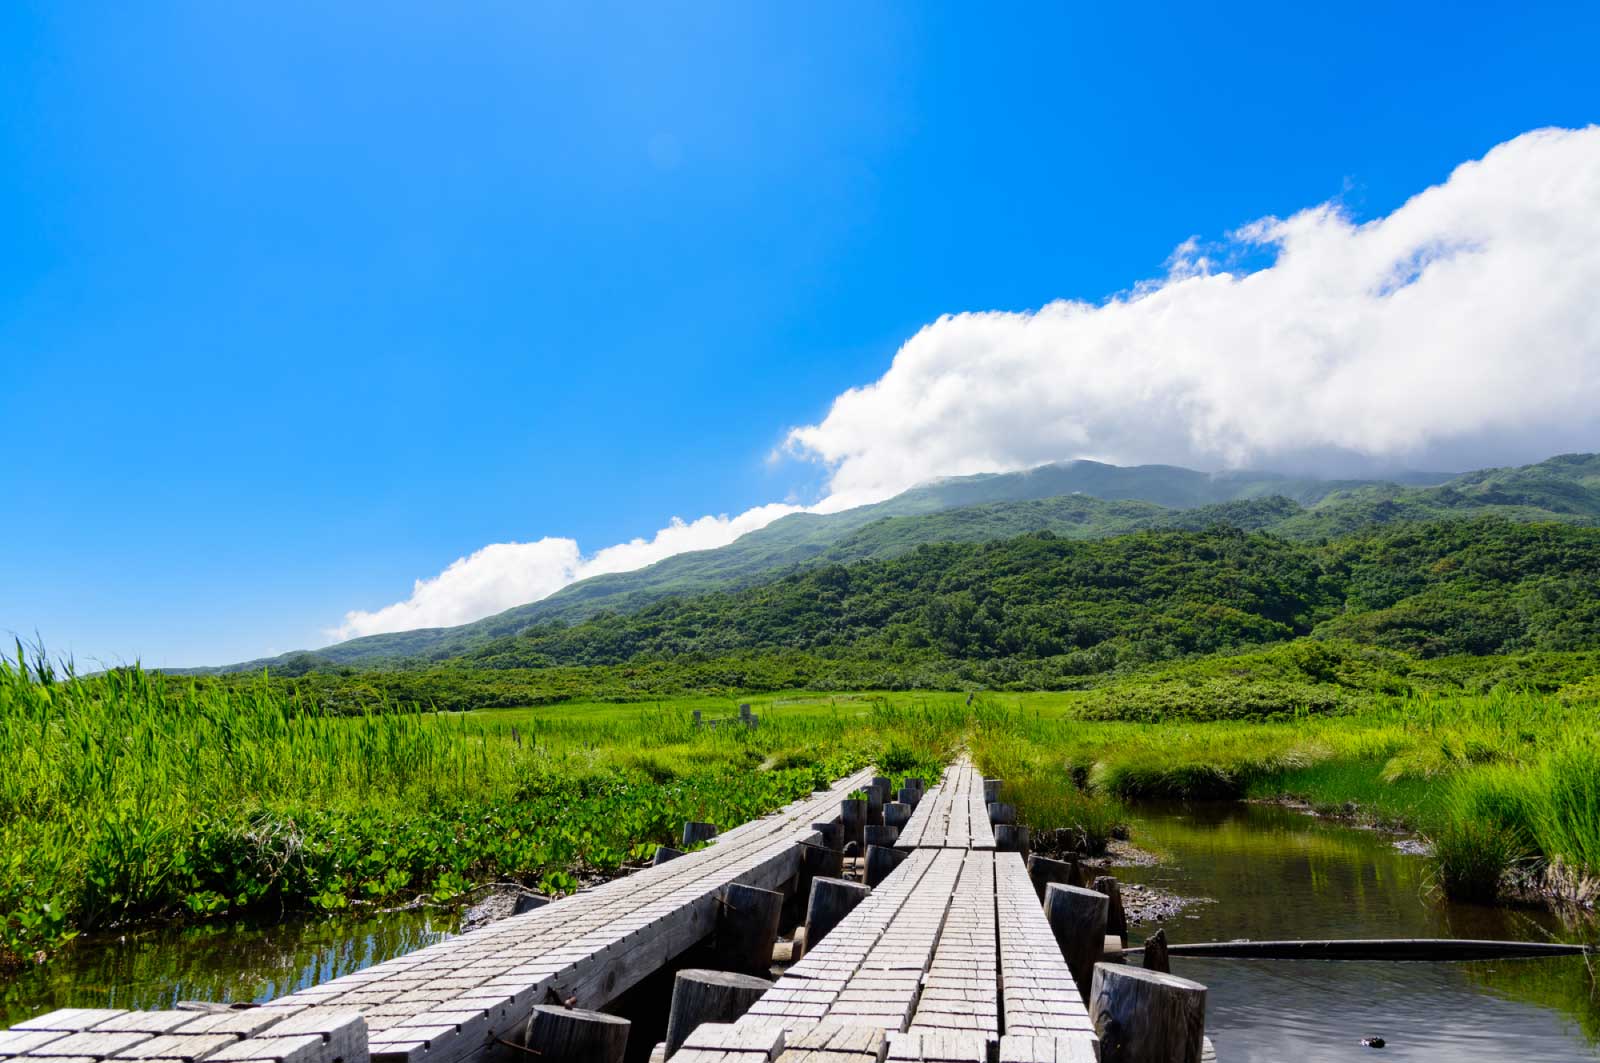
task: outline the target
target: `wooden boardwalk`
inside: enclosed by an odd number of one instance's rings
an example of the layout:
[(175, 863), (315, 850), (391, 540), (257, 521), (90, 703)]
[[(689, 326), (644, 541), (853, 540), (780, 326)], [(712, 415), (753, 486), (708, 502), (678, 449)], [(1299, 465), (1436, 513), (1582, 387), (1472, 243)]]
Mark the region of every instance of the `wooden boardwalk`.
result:
[(988, 813), (982, 776), (964, 756), (946, 769), (940, 782), (929, 789), (917, 805), (895, 843), (895, 848), (910, 849), (929, 848), (994, 849), (996, 844)]
[[(871, 771), (859, 772), (782, 810), (723, 833), (708, 847), (528, 912), (240, 1013), (269, 1022), (245, 1042), (250, 1049), (185, 1041), (180, 1052), (157, 1034), (123, 1030), (101, 1032), (96, 1022), (157, 1024), (202, 1017), (193, 1012), (111, 1014), (71, 1008), (0, 1033), (0, 1062), (91, 1063), (98, 1059), (178, 1058), (236, 1063), (247, 1058), (292, 1063), (361, 1063), (369, 1056), (378, 1063), (448, 1063), (476, 1056), (501, 1038), (510, 1038), (536, 1003), (569, 1002), (580, 1008), (599, 1008), (707, 936), (715, 925), (719, 892), (734, 882), (774, 889), (797, 873), (799, 843), (821, 840), (812, 823), (838, 819), (841, 800), (870, 782)], [(271, 1032), (329, 1024), (337, 1020), (362, 1033), (360, 1057), (312, 1046)], [(55, 1025), (90, 1024), (59, 1037), (38, 1027), (41, 1022)], [(240, 1051), (263, 1051), (269, 1055), (246, 1057)]]
[[(540, 1004), (598, 1010), (705, 939), (718, 924), (720, 903), (734, 883), (775, 890), (798, 876), (803, 845), (818, 845), (852, 791), (891, 784), (863, 771), (774, 813), (726, 832), (700, 850), (410, 954), (242, 1012), (126, 1012), (68, 1008), (0, 1032), (0, 1063), (178, 1063), (458, 1063), (490, 1056), (509, 1060)], [(1099, 1046), (1091, 1019), (1019, 852), (997, 850), (982, 777), (964, 756), (919, 798), (894, 844), (900, 861), (873, 890), (833, 883), (862, 899), (786, 971), (732, 1022), (700, 1022), (671, 1058), (686, 1063), (1093, 1063)]]
[(1043, 912), (1020, 854), (994, 851), (981, 775), (962, 757), (921, 800), (896, 845), (911, 850), (906, 859), (734, 1024), (705, 1024), (672, 1059), (684, 1063), (755, 1063), (763, 1059), (794, 1063), (869, 1063), (876, 1060), (988, 1063), (992, 1045), (1006, 1063), (1090, 1063), (1097, 1058), (1094, 1028)]

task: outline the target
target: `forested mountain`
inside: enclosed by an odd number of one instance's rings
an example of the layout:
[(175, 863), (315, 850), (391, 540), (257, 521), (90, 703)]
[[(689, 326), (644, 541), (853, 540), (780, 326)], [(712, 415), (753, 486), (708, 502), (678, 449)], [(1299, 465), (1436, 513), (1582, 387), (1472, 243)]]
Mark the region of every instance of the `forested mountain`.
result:
[(890, 559), (821, 566), (742, 591), (667, 599), (631, 613), (600, 615), (574, 625), (546, 622), (472, 653), (461, 663), (487, 667), (606, 665), (777, 650), (859, 658), (920, 654), (955, 660), (1032, 661), (1054, 675), (1086, 675), (1125, 666), (1271, 643), (1311, 634), (1338, 637), (1422, 656), (1600, 648), (1600, 529), (1482, 518), (1372, 529), (1331, 543), (1311, 544), (1219, 526), (1205, 531), (1147, 532), (1080, 542), (1042, 531), (996, 542), (923, 545)]
[(484, 648), (532, 626), (556, 621), (571, 624), (602, 613), (631, 614), (669, 597), (741, 590), (811, 567), (895, 557), (924, 544), (986, 542), (1040, 530), (1071, 539), (1096, 539), (1148, 530), (1201, 530), (1217, 523), (1309, 543), (1398, 522), (1497, 514), (1517, 521), (1600, 522), (1600, 455), (1567, 455), (1529, 466), (1473, 472), (1431, 486), (1369, 481), (1324, 481), (1262, 473), (1206, 474), (1170, 466), (1119, 467), (1081, 461), (1010, 474), (956, 478), (919, 487), (887, 501), (833, 515), (792, 515), (720, 549), (679, 555), (638, 571), (602, 576), (580, 582), (544, 599), (465, 626), (364, 637), (320, 650), (234, 666), (225, 670), (270, 668), (291, 672), (336, 665), (376, 666), (461, 657), (483, 658)]

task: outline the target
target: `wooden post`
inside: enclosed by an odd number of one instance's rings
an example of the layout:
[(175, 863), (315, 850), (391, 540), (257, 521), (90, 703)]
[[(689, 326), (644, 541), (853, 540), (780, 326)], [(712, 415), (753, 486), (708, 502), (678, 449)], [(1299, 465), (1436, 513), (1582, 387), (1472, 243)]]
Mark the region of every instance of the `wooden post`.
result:
[(512, 915), (520, 915), (537, 909), (549, 904), (552, 898), (541, 895), (529, 893), (521, 893), (517, 896)]
[(986, 778), (983, 780), (984, 798), (986, 803), (990, 803), (998, 801), (1001, 788), (1003, 784), (1003, 780), (996, 778)]
[(1142, 967), (1161, 973), (1170, 973), (1170, 964), (1167, 941), (1164, 928), (1158, 928), (1155, 933), (1146, 939), (1142, 956)]
[(867, 819), (867, 801), (860, 799), (846, 799), (841, 802), (842, 841), (845, 846), (853, 841), (860, 847), (864, 841), (864, 829)]
[(886, 826), (898, 829), (903, 828), (909, 820), (912, 810), (910, 805), (902, 801), (895, 801), (884, 805), (884, 822)]
[(987, 805), (989, 819), (992, 824), (1014, 824), (1018, 821), (1016, 807), (1011, 804), (995, 801)]
[(697, 728), (702, 727), (702, 710), (696, 709), (692, 711), (693, 725)]
[(1030, 879), (1041, 902), (1043, 901), (1046, 888), (1050, 883), (1058, 883), (1066, 885), (1076, 885), (1076, 859), (1065, 861), (1035, 855), (1028, 857), (1027, 866)]
[(898, 838), (900, 831), (898, 827), (870, 825), (864, 828), (864, 840), (868, 849), (877, 846), (887, 847), (894, 845)]
[(1087, 1001), (1096, 963), (1100, 961), (1104, 944), (1108, 899), (1104, 894), (1089, 889), (1052, 883), (1047, 886), (1044, 907), (1047, 920), (1083, 998)]
[(667, 1059), (671, 1058), (695, 1029), (705, 1022), (732, 1022), (744, 1014), (773, 985), (769, 980), (744, 974), (700, 969), (688, 969), (678, 972), (674, 983), (665, 1042)]
[(809, 826), (822, 835), (822, 844), (833, 849), (843, 849), (843, 830), (842, 825), (838, 820), (817, 821)]
[(871, 893), (871, 887), (843, 879), (818, 877), (813, 880), (808, 901), (805, 925), (807, 949), (814, 949), (832, 929), (848, 915), (851, 910)]
[(883, 825), (883, 810), (887, 796), (886, 791), (880, 789), (877, 785), (873, 784), (866, 787), (867, 796), (865, 825)]
[(682, 837), (682, 844), (686, 849), (698, 843), (710, 841), (718, 833), (717, 828), (714, 824), (690, 821), (686, 821), (683, 828)]
[(874, 887), (881, 883), (910, 853), (905, 850), (900, 850), (889, 847), (872, 845), (866, 849), (865, 880), (868, 887)]
[(1150, 970), (1115, 964), (1100, 964), (1095, 968), (1089, 1002), (1090, 1016), (1100, 1040), (1101, 1063), (1199, 1063), (1202, 1057), (1206, 987), (1190, 980)]
[(914, 809), (920, 801), (922, 792), (909, 787), (904, 787), (898, 791), (897, 797), (899, 802), (905, 804)]
[(735, 883), (725, 887), (718, 913), (714, 950), (719, 966), (729, 970), (758, 974), (770, 970), (774, 943), (777, 938), (784, 897), (782, 893)]
[(541, 1063), (623, 1063), (631, 1022), (620, 1017), (599, 1012), (565, 1008), (552, 1005), (539, 1005), (534, 1008), (526, 1027), (525, 1047), (538, 1054)]
[(654, 855), (652, 862), (652, 866), (659, 866), (669, 861), (685, 855), (683, 850), (667, 846), (658, 846)]
[(1030, 839), (1029, 827), (1012, 824), (995, 824), (993, 829), (997, 851), (1017, 852), (1027, 856)]
[(871, 779), (872, 785), (877, 787), (887, 802), (896, 791), (891, 778), (882, 776), (878, 776)]
[(1117, 935), (1121, 940), (1122, 944), (1126, 946), (1127, 936), (1127, 922), (1118, 883), (1114, 876), (1104, 875), (1094, 879), (1091, 888), (1106, 895), (1108, 899), (1108, 911), (1106, 929), (1107, 935)]
[(926, 790), (926, 782), (923, 778), (907, 776), (903, 781), (903, 786), (915, 790), (919, 796)]

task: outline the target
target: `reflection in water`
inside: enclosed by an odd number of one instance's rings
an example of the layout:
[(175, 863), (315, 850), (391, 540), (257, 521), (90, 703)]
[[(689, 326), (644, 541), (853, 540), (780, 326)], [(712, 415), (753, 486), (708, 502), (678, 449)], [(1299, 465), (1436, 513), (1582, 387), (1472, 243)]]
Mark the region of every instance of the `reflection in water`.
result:
[(344, 917), (259, 926), (216, 924), (179, 930), (161, 930), (78, 941), (49, 964), (27, 969), (0, 984), (0, 1028), (56, 1007), (164, 1008), (186, 999), (227, 1002), (271, 999), (438, 942), (457, 928), (458, 913), (412, 911), (355, 919)]
[[(1600, 1057), (1591, 1037), (1600, 1011), (1582, 958), (1463, 964), (1300, 961), (1173, 960), (1173, 971), (1209, 986), (1207, 1026), (1222, 1059), (1306, 1063), (1373, 1058), (1358, 1042), (1368, 1034), (1386, 1038), (1385, 1059), (1569, 1061)], [(1594, 928), (1566, 927), (1546, 913), (1438, 903), (1427, 896), (1427, 863), (1395, 849), (1390, 835), (1341, 827), (1274, 806), (1220, 804), (1187, 806), (1146, 806), (1139, 809), (1135, 840), (1166, 858), (1158, 867), (1118, 869), (1120, 877), (1218, 901), (1192, 907), (1167, 926), (1170, 940), (1460, 937), (1574, 941)], [(1139, 927), (1132, 934), (1136, 941), (1155, 927)]]

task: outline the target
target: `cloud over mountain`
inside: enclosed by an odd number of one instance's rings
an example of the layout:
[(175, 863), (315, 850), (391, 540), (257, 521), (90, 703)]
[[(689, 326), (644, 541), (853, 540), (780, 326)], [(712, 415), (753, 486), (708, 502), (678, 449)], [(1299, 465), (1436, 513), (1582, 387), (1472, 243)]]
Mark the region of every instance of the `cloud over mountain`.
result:
[[(881, 499), (934, 477), (1016, 469), (1083, 456), (1123, 464), (1163, 462), (1200, 467), (1402, 465), (1448, 469), (1534, 459), (1600, 442), (1600, 129), (1533, 131), (1493, 149), (1382, 218), (1358, 223), (1336, 203), (1247, 224), (1213, 247), (1187, 240), (1174, 254), (1166, 274), (1101, 303), (1058, 301), (1031, 313), (974, 312), (949, 315), (924, 327), (901, 348), (883, 377), (836, 397), (825, 419), (790, 431), (785, 452), (829, 468), (829, 493), (812, 509), (834, 511)], [(720, 546), (797, 508), (775, 503), (739, 515), (674, 522), (653, 536), (585, 555), (570, 538), (490, 545), (416, 585), (410, 599), (372, 612), (352, 611), (335, 634), (342, 637), (464, 622), (540, 598), (585, 576), (640, 567), (677, 552)], [(1236, 267), (1253, 256), (1269, 260), (1261, 269)]]
[[(791, 453), (829, 465), (835, 503), (883, 497), (935, 476), (1017, 469), (1074, 456), (1125, 464), (1163, 462), (1210, 468), (1314, 462), (1329, 468), (1350, 460), (1444, 468), (1525, 458), (1596, 444), (1600, 408), (1600, 129), (1534, 131), (1498, 147), (1384, 217), (1359, 225), (1334, 203), (1248, 224), (1216, 248), (1179, 247), (1168, 276), (1100, 304), (1060, 300), (1032, 313), (965, 313), (940, 318), (907, 341), (881, 379), (840, 395), (822, 422), (795, 429), (787, 440)], [(1245, 274), (1218, 265), (1247, 252), (1271, 254), (1271, 265)]]

